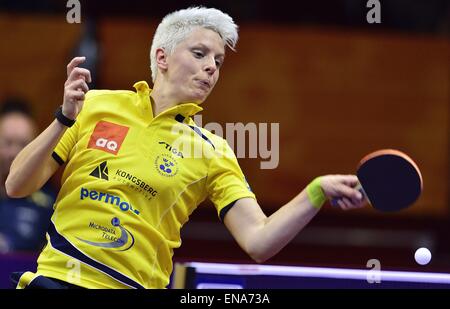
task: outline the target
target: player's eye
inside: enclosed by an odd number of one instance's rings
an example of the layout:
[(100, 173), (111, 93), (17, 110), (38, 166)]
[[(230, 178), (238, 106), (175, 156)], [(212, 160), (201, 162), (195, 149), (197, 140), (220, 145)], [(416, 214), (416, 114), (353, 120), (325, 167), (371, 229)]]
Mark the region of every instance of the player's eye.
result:
[(196, 58), (201, 59), (203, 56), (204, 58), (204, 56), (203, 52), (196, 50), (194, 51), (193, 52), (193, 53), (195, 57)]

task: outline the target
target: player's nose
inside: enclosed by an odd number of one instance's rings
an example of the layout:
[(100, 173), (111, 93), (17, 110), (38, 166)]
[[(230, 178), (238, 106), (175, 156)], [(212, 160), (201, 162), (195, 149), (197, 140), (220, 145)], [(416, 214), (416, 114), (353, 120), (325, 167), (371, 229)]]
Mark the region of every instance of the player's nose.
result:
[(209, 75), (213, 75), (217, 69), (217, 67), (215, 59), (211, 58), (209, 59), (207, 59), (204, 69)]

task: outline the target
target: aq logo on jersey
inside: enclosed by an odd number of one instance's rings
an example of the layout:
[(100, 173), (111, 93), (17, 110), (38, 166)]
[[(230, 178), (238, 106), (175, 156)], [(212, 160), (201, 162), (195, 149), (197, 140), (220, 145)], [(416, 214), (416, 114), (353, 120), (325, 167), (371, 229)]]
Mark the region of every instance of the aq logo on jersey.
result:
[[(133, 234), (128, 230), (120, 224), (119, 218), (115, 217), (111, 220), (112, 227), (101, 225), (94, 222), (89, 222), (89, 228), (94, 229), (102, 233), (101, 234), (100, 237), (111, 241), (107, 242), (96, 242), (90, 241), (77, 237), (77, 239), (83, 242), (92, 246), (104, 248), (109, 249), (121, 249), (118, 251), (125, 251), (131, 248), (134, 244), (135, 240)], [(118, 227), (120, 231), (116, 231)]]
[(175, 176), (178, 172), (178, 164), (176, 160), (170, 155), (164, 154), (157, 156), (155, 160), (155, 166), (157, 170), (162, 176), (171, 177)]

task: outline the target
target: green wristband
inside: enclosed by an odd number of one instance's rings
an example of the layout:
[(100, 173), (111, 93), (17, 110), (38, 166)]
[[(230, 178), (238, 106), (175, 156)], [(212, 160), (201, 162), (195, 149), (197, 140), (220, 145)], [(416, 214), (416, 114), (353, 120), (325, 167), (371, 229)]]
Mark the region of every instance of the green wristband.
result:
[(320, 209), (323, 205), (327, 199), (321, 187), (321, 177), (316, 177), (306, 188), (308, 197), (311, 203), (315, 208)]

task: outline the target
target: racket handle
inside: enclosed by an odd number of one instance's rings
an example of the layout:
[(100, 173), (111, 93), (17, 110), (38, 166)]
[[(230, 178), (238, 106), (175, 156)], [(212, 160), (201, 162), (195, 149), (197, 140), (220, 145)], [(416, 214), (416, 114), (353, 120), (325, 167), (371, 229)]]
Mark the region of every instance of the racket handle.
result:
[[(339, 198), (337, 197), (335, 198), (334, 198), (330, 200), (330, 204), (334, 207), (337, 207), (338, 205), (338, 201), (342, 199), (343, 198)], [(363, 198), (367, 197), (366, 196), (366, 195), (360, 183), (359, 182), (355, 188), (357, 190), (362, 194)]]

